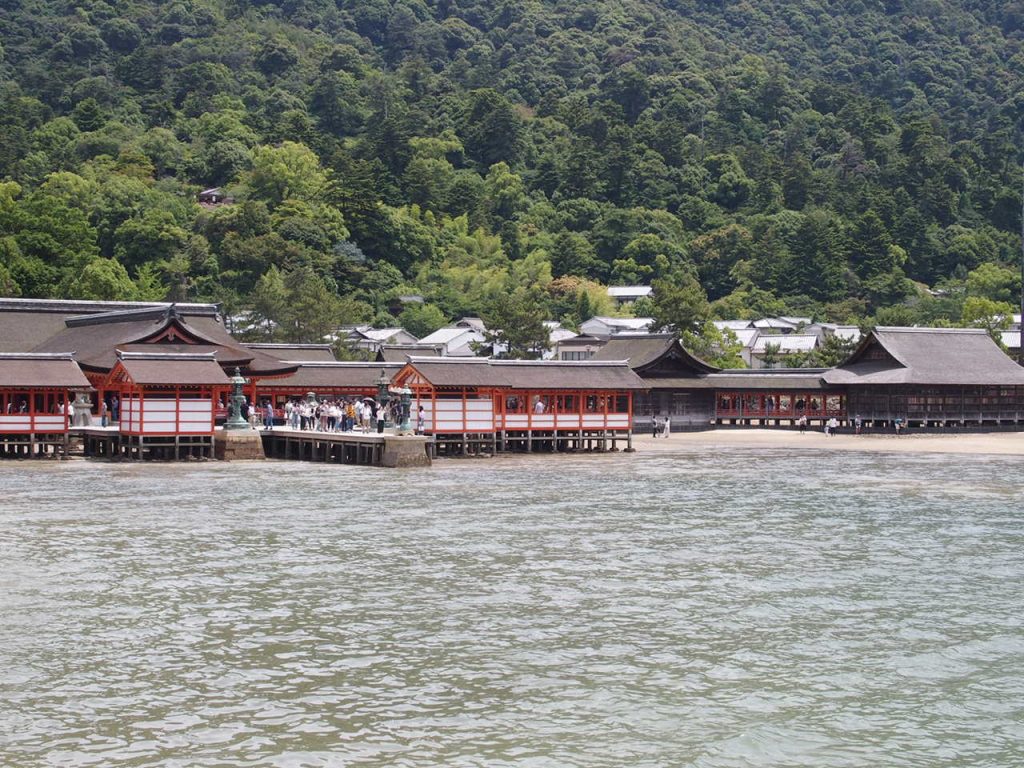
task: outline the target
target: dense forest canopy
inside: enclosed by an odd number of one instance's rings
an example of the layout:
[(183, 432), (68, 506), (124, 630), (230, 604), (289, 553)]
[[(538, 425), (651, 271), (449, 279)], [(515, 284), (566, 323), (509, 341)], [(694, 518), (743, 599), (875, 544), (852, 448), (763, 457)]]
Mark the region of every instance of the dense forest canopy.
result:
[[(585, 0), (484, 2), (480, 0), (89, 1), (9, 0), (0, 22), (0, 294), (39, 297), (212, 300), (275, 321), (280, 338), (308, 340), (343, 322), (401, 323), (421, 334), (462, 313), (480, 314), (499, 326), (541, 316), (572, 322), (612, 311), (602, 285), (653, 283), (657, 298), (634, 309), (693, 331), (707, 318), (793, 313), (839, 322), (934, 323), (988, 322), (1019, 293), (1021, 146), (1024, 105), (1024, 2), (928, 0), (760, 0)], [(224, 186), (236, 204), (202, 208), (195, 193)], [(396, 303), (403, 294), (423, 295), (423, 305)]]

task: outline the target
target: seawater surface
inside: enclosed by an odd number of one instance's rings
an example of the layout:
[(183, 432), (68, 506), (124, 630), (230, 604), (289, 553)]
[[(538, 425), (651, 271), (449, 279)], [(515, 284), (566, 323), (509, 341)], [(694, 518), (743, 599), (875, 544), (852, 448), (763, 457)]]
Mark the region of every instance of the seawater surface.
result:
[(1024, 764), (1024, 482), (1017, 458), (722, 450), (700, 453), (505, 458), (439, 462), (432, 469), (401, 471), (291, 463), (135, 465), (80, 462), (0, 464), (0, 766), (515, 766), (523, 768), (653, 766), (1012, 766)]

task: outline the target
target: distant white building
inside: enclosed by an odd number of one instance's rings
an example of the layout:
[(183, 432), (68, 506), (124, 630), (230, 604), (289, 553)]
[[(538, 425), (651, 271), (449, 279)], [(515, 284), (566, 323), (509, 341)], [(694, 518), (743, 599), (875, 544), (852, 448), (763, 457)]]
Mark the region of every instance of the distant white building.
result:
[(346, 345), (353, 349), (365, 352), (370, 357), (375, 357), (380, 350), (382, 345), (404, 344), (414, 344), (418, 342), (418, 338), (401, 328), (386, 328), (378, 329), (368, 325), (347, 327), (338, 332), (338, 336), (344, 338)]
[(756, 341), (761, 335), (757, 329), (750, 328), (734, 330), (730, 329), (744, 349), (748, 349), (752, 347)]
[(759, 334), (751, 346), (743, 351), (744, 360), (750, 368), (759, 369), (768, 367), (763, 360), (768, 345), (773, 345), (777, 347), (777, 355), (782, 356), (795, 353), (806, 353), (814, 350), (819, 345), (819, 336), (811, 334), (789, 334), (763, 335)]
[(1018, 327), (1018, 330), (1014, 330), (1002, 331), (1000, 334), (1002, 343), (1009, 353), (1015, 357), (1019, 354), (1021, 343), (1021, 331)]
[(468, 328), (483, 333), (487, 331), (486, 325), (481, 318), (473, 316), (465, 316), (450, 324), (451, 327), (464, 328)]
[(647, 331), (653, 322), (653, 318), (623, 318), (596, 316), (580, 324), (580, 333), (600, 337), (608, 337), (623, 332)]
[(611, 286), (607, 288), (607, 295), (615, 301), (620, 306), (624, 304), (631, 303), (641, 298), (650, 298), (653, 289), (649, 286)]
[(566, 361), (579, 360), (590, 360), (607, 342), (607, 337), (600, 338), (587, 334), (581, 334), (556, 342), (554, 355), (555, 359)]
[(419, 344), (428, 345), (444, 346), (444, 356), (461, 357), (476, 356), (475, 346), (486, 343), (486, 338), (483, 332), (470, 327), (446, 327), (437, 330), (420, 340)]
[(713, 325), (719, 330), (731, 330), (735, 332), (742, 330), (752, 329), (753, 327), (752, 321), (746, 320), (714, 320)]
[[(791, 318), (775, 317), (773, 318), (765, 318), (753, 321), (751, 325), (763, 333), (789, 334), (795, 332), (799, 326), (809, 324), (810, 318)], [(806, 320), (806, 322), (796, 322)]]
[(859, 327), (854, 325), (843, 325), (828, 323), (812, 323), (803, 329), (803, 334), (813, 334), (818, 335), (821, 340), (829, 337), (834, 336), (844, 341), (855, 343), (859, 341), (862, 335)]
[(548, 349), (543, 355), (543, 359), (551, 359), (556, 357), (556, 351), (560, 343), (573, 338), (576, 338), (578, 334), (570, 329), (562, 327), (560, 323), (556, 321), (544, 321), (544, 326), (548, 330), (549, 338), (549, 345)]

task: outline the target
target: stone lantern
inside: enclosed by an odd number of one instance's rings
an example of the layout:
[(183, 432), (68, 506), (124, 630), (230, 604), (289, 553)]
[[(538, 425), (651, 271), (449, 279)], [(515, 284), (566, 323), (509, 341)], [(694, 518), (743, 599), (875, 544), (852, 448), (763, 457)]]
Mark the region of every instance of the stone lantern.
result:
[(242, 409), (245, 403), (245, 398), (243, 394), (243, 388), (246, 382), (245, 378), (240, 374), (240, 370), (237, 366), (231, 381), (232, 388), (229, 400), (229, 415), (227, 420), (224, 425), (224, 430), (234, 430), (249, 429), (250, 426), (247, 420), (242, 414)]

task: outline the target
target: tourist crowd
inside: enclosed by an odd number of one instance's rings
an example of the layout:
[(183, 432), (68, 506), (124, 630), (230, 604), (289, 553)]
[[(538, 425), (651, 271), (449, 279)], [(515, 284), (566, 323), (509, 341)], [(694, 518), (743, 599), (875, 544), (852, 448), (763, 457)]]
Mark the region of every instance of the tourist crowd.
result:
[(276, 411), (269, 400), (259, 405), (248, 404), (248, 419), (253, 428), (273, 429), (276, 423), (295, 430), (323, 432), (380, 431), (386, 421), (393, 423), (401, 420), (401, 403), (393, 400), (383, 405), (370, 398), (354, 399), (325, 399), (313, 401), (305, 399), (287, 400), (281, 410)]

